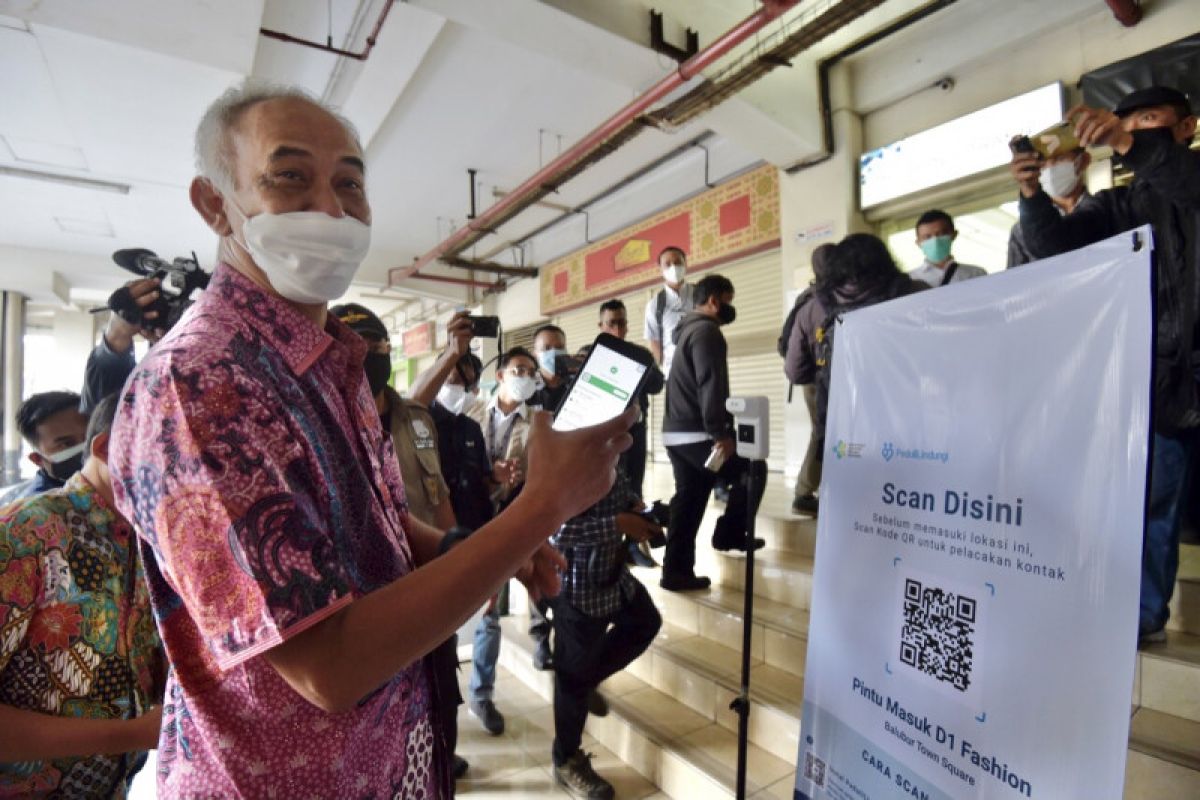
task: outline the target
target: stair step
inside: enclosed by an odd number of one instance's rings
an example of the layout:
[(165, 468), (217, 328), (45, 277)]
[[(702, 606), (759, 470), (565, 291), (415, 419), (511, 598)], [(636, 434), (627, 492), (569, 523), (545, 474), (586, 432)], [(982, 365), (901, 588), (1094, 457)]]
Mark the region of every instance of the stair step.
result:
[[(589, 717), (586, 730), (594, 738), (673, 798), (733, 797), (736, 774), (736, 733), (626, 670), (612, 677), (599, 687), (611, 709), (605, 718)], [(526, 630), (527, 620), (518, 616), (502, 619), (504, 643), (501, 650), (501, 664), (549, 702), (553, 699), (553, 674), (532, 669), (533, 643)], [(779, 782), (794, 780), (793, 753), (785, 760), (750, 743), (749, 747), (748, 794), (755, 794)], [(688, 637), (685, 632), (676, 632), (679, 642)], [(503, 697), (496, 699), (502, 707)]]
[(1200, 635), (1200, 576), (1189, 575), (1178, 579), (1171, 603), (1171, 615), (1167, 625), (1168, 630), (1172, 630)]
[(1168, 630), (1168, 642), (1147, 646), (1139, 650), (1138, 665), (1135, 683), (1134, 703), (1141, 707), (1200, 723), (1200, 636)]
[(1124, 800), (1161, 800), (1165, 798), (1200, 798), (1200, 722), (1188, 720), (1150, 709), (1140, 708), (1132, 716)]
[[(788, 552), (764, 548), (755, 554), (755, 595), (807, 610), (810, 606), (814, 563), (812, 558)], [(714, 552), (718, 573), (718, 585), (737, 590), (745, 589), (745, 554), (732, 552), (728, 553)]]
[[(658, 587), (656, 571), (639, 569), (634, 572), (646, 585), (664, 617), (678, 627), (728, 645), (739, 644), (743, 637), (742, 624), (744, 592), (717, 585), (706, 592), (671, 593)], [(808, 611), (756, 595), (754, 603), (754, 619), (751, 652), (752, 657), (796, 675), (802, 675), (807, 648)]]

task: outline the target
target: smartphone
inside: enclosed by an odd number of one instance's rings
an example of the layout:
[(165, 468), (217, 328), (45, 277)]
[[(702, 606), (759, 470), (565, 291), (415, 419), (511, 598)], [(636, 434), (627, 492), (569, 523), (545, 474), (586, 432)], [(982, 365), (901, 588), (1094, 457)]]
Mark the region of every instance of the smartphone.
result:
[(1075, 132), (1074, 122), (1064, 121), (1053, 125), (1041, 132), (1029, 137), (1033, 148), (1045, 158), (1050, 158), (1065, 152), (1071, 151), (1081, 146)]
[(573, 384), (555, 412), (554, 429), (564, 431), (600, 424), (623, 413), (638, 396), (653, 364), (653, 357), (649, 352), (606, 333), (601, 333), (595, 340)]
[(495, 316), (467, 316), (466, 319), (470, 320), (473, 335), (477, 337), (490, 338), (498, 338), (500, 323), (499, 317)]

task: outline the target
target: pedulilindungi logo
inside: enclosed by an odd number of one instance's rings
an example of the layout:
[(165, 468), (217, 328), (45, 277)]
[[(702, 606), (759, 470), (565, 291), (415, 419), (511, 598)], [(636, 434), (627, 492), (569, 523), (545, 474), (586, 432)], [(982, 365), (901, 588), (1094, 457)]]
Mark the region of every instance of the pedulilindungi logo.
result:
[(949, 458), (949, 452), (929, 450), (918, 448), (907, 448), (896, 446), (890, 441), (885, 441), (880, 451), (885, 462), (889, 462), (894, 458), (919, 461), (937, 461), (945, 464)]
[(846, 442), (839, 439), (832, 449), (833, 454), (840, 460), (846, 458), (861, 458), (865, 445), (858, 443)]

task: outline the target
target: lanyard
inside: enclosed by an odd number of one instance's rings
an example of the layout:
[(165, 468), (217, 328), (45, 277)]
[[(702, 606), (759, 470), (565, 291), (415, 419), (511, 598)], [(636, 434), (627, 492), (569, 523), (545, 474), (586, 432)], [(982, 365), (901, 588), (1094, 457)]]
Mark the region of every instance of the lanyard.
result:
[(487, 445), (489, 449), (489, 460), (501, 460), (506, 452), (516, 424), (516, 416), (520, 411), (514, 411), (509, 417), (507, 428), (500, 442), (496, 442), (495, 410), (499, 407), (493, 407), (488, 413)]

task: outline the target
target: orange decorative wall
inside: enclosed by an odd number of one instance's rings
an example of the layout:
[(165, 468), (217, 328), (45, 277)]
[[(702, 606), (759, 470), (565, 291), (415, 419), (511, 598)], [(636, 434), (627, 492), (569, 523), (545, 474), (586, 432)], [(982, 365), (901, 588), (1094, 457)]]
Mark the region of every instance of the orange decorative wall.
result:
[(541, 312), (545, 317), (662, 282), (656, 259), (664, 247), (679, 246), (688, 254), (689, 272), (693, 273), (778, 247), (780, 236), (778, 169), (766, 164), (540, 268)]

